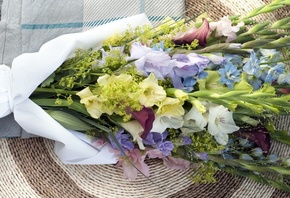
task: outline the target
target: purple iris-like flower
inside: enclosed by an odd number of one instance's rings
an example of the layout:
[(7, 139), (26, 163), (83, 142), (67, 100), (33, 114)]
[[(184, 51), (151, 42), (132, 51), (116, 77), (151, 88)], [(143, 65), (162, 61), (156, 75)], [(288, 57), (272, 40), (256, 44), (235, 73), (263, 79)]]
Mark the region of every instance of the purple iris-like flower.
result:
[[(116, 135), (117, 136), (115, 136), (118, 142), (122, 148), (122, 149), (126, 151), (126, 150), (130, 150), (130, 151), (134, 149), (134, 144), (131, 140), (131, 138), (130, 134), (128, 134), (124, 133), (124, 130), (119, 130)], [(120, 150), (116, 142), (109, 136), (109, 139), (113, 148), (119, 150)]]
[(163, 80), (165, 76), (171, 72), (172, 68), (172, 64), (173, 62), (168, 54), (161, 49), (159, 50), (154, 49), (154, 50), (146, 46), (145, 46), (138, 42), (134, 42), (131, 47), (131, 52), (130, 50), (131, 56), (127, 59), (130, 60), (136, 60), (135, 65), (138, 71), (139, 72), (146, 76), (153, 72), (157, 79), (161, 79)]
[(150, 132), (144, 140), (143, 138), (143, 142), (145, 145), (149, 145), (159, 150), (164, 156), (168, 156), (170, 153), (174, 148), (174, 146), (172, 142), (166, 140), (167, 135), (168, 137), (168, 132), (166, 131), (161, 134), (156, 132)]

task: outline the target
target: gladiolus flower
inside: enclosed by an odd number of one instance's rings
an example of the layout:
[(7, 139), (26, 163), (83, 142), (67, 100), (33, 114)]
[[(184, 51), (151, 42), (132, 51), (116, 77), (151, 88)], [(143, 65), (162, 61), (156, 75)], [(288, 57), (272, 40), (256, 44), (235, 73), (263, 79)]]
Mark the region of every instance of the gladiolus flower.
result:
[(156, 105), (156, 103), (163, 101), (166, 97), (166, 93), (162, 86), (160, 86), (158, 85), (158, 81), (154, 74), (152, 72), (148, 77), (141, 82), (140, 81), (139, 86), (144, 90), (141, 94), (140, 92), (139, 100), (140, 104), (144, 105), (146, 107), (151, 107), (155, 105)]
[(198, 29), (194, 28), (184, 33), (177, 35), (173, 38), (173, 42), (176, 44), (180, 45), (185, 44), (191, 44), (196, 38), (199, 42), (200, 47), (201, 46), (205, 46), (206, 44), (206, 40), (208, 36), (210, 31), (209, 23), (204, 17), (203, 22), (203, 23)]
[[(104, 113), (101, 108), (102, 104), (101, 106), (102, 101), (100, 98), (95, 95), (90, 91), (89, 87), (86, 88), (76, 94), (77, 95), (81, 98), (80, 103), (84, 104), (88, 112), (92, 117), (97, 119)], [(110, 113), (112, 112), (107, 112)]]

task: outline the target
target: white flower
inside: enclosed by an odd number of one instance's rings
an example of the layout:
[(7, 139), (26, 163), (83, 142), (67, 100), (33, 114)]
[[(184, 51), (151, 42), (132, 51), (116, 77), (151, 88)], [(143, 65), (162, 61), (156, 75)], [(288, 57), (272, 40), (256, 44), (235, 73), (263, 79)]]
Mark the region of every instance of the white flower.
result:
[(205, 128), (208, 122), (207, 117), (207, 113), (203, 113), (198, 110), (194, 105), (189, 112), (184, 116), (184, 121), (185, 121), (183, 126), (181, 129), (181, 130), (184, 135), (188, 135), (189, 133), (203, 131)]
[(217, 142), (222, 145), (226, 145), (228, 141), (228, 134), (232, 133), (238, 130), (239, 128), (235, 123), (233, 119), (232, 114), (228, 109), (221, 105), (217, 105), (219, 106), (211, 106), (209, 107), (208, 126), (208, 130), (210, 134), (214, 136)]
[(226, 42), (230, 42), (236, 39), (236, 31), (237, 33), (242, 25), (243, 27), (244, 23), (242, 22), (238, 23), (236, 26), (232, 26), (232, 21), (226, 16), (219, 21), (217, 22), (211, 22), (210, 25), (210, 29), (213, 30), (211, 31), (216, 30), (216, 36), (226, 36), (227, 38)]
[(177, 129), (182, 127), (184, 123), (184, 121), (181, 116), (179, 117), (170, 117), (159, 115), (157, 114), (153, 123), (153, 128), (150, 130), (153, 132), (163, 133), (167, 128), (172, 128)]

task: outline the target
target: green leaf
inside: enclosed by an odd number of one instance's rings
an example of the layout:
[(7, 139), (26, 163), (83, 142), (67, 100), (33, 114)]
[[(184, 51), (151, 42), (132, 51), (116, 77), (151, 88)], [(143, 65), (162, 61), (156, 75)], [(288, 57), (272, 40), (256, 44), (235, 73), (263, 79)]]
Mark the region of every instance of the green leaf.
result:
[(56, 110), (47, 110), (46, 112), (54, 119), (60, 123), (63, 126), (68, 129), (79, 131), (85, 131), (89, 130), (94, 129), (94, 128), (77, 118), (76, 117), (62, 111)]
[(282, 19), (277, 21), (271, 25), (271, 28), (279, 28), (284, 25), (287, 25), (290, 21), (290, 17), (286, 17), (288, 18), (284, 18)]
[(285, 144), (290, 145), (290, 137), (287, 133), (287, 131), (270, 131), (270, 134), (271, 138), (275, 139), (276, 140)]
[(53, 81), (54, 83), (55, 75), (56, 77), (55, 73), (52, 73), (50, 76), (41, 83), (41, 87), (49, 87), (50, 86)]
[(54, 99), (32, 99), (36, 104), (42, 107), (68, 107), (70, 109), (74, 110), (83, 114), (89, 116), (89, 114), (84, 106), (85, 105), (83, 105), (76, 101), (73, 101), (73, 103), (71, 103), (66, 100), (61, 100), (61, 102), (60, 104), (56, 104), (56, 100)]
[(235, 91), (240, 90), (247, 90), (249, 94), (250, 93), (253, 91), (253, 87), (247, 82), (247, 77), (246, 73), (243, 73), (242, 76), (241, 81), (237, 83), (234, 85), (234, 89)]

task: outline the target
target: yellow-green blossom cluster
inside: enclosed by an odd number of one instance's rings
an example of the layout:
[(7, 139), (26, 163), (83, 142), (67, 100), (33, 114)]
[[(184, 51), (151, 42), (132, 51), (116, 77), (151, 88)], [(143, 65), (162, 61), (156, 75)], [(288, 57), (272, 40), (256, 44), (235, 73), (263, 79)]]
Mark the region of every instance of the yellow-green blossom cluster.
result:
[(94, 69), (98, 72), (99, 71), (103, 73), (105, 73), (110, 74), (126, 65), (127, 63), (125, 54), (119, 49), (112, 49), (109, 51), (103, 53), (107, 53), (107, 56), (104, 58), (103, 63), (98, 64)]
[(206, 130), (205, 132), (195, 133), (191, 133), (190, 136), (192, 140), (191, 148), (197, 152), (206, 152), (219, 151), (223, 149), (225, 147), (217, 143), (214, 139), (212, 135), (210, 135)]
[(166, 92), (162, 87), (158, 85), (158, 81), (153, 73), (139, 83), (134, 81), (134, 79), (130, 74), (110, 75), (106, 74), (98, 79), (96, 87), (91, 91), (89, 87), (86, 88), (77, 94), (80, 96), (81, 100), (80, 102), (84, 104), (92, 117), (98, 118), (104, 113), (111, 115), (114, 113), (122, 117), (123, 117), (124, 121), (128, 121), (130, 119), (130, 115), (127, 111), (139, 111), (144, 107), (151, 107), (160, 103), (166, 98)]
[(55, 72), (56, 76), (55, 79), (58, 81), (57, 86), (64, 89), (73, 89), (74, 87), (78, 87), (84, 84), (86, 84), (94, 80), (94, 77), (91, 75), (93, 66), (96, 64), (97, 59), (99, 59), (101, 55), (99, 51), (85, 50), (78, 49), (76, 52), (75, 56), (69, 59), (63, 63), (61, 67)]
[(215, 166), (214, 162), (210, 161), (206, 163), (207, 164), (201, 163), (201, 165), (193, 175), (192, 180), (193, 182), (197, 184), (204, 183), (212, 183), (216, 182), (216, 179), (214, 175), (217, 171), (219, 169)]

